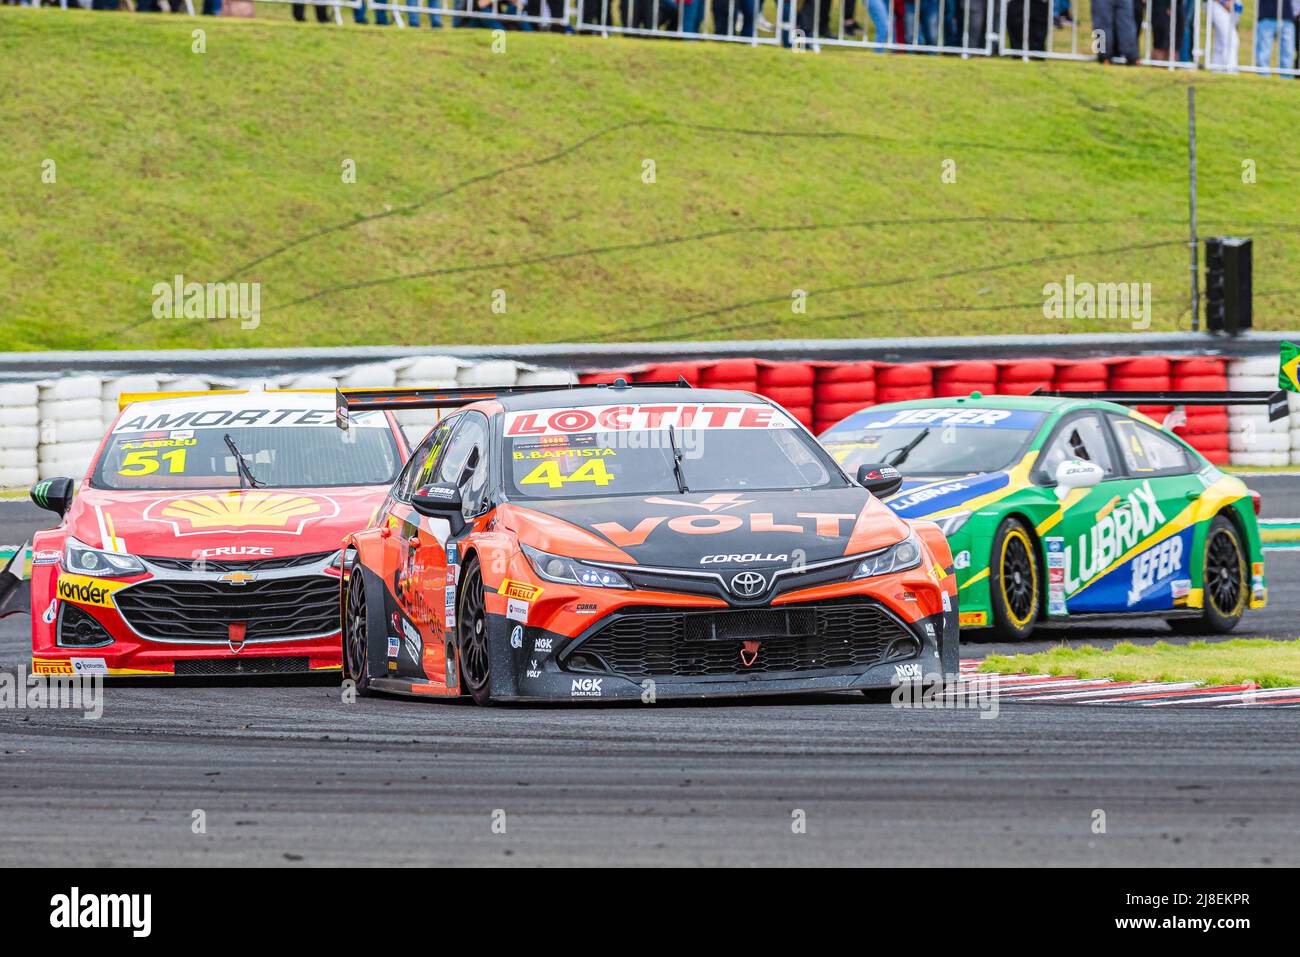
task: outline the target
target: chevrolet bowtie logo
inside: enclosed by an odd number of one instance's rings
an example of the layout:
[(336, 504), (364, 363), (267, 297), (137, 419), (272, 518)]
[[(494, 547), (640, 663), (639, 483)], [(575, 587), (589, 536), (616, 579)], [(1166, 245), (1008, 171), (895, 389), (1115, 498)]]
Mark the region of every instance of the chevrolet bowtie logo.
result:
[(246, 584), (255, 580), (257, 576), (252, 573), (241, 571), (234, 571), (218, 577), (218, 581), (234, 585), (241, 586)]

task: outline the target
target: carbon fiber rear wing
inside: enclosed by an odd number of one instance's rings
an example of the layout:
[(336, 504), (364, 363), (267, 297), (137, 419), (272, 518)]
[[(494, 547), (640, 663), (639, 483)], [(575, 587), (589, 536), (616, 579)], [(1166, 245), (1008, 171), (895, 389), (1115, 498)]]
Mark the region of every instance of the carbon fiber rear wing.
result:
[(568, 384), (525, 386), (434, 388), (381, 388), (369, 389), (353, 388), (336, 390), (336, 425), (343, 430), (349, 430), (349, 413), (354, 412), (380, 410), (410, 410), (448, 408), (456, 408), (476, 402), (510, 396), (595, 388), (619, 389), (628, 388), (692, 388), (684, 379), (670, 382), (640, 382), (616, 384)]
[(1103, 401), (1124, 405), (1259, 405), (1266, 406), (1270, 422), (1288, 417), (1288, 401), (1285, 391), (1158, 391), (1131, 392), (1125, 391), (1061, 391), (1041, 390), (1033, 394), (1043, 396)]

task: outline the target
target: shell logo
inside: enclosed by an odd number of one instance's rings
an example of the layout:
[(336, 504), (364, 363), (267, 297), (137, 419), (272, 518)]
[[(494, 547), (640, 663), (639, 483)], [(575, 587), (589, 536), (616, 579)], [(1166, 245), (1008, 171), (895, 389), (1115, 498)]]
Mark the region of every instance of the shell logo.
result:
[(335, 517), (340, 512), (337, 502), (325, 496), (310, 496), (293, 492), (233, 491), (180, 497), (155, 502), (145, 511), (144, 518), (172, 525), (176, 535), (253, 532), (300, 534), (307, 522)]

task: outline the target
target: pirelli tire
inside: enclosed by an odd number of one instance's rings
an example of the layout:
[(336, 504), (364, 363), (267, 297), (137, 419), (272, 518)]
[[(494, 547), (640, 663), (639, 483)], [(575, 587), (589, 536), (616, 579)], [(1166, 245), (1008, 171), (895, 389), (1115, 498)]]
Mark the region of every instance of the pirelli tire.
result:
[(1202, 613), (1198, 617), (1173, 619), (1169, 622), (1173, 631), (1180, 634), (1224, 634), (1234, 630), (1249, 605), (1251, 583), (1248, 557), (1244, 542), (1235, 524), (1222, 514), (1212, 520), (1206, 536), (1202, 579), (1203, 599)]
[(1010, 517), (1000, 522), (993, 540), (989, 564), (990, 596), (994, 637), (1008, 641), (1024, 641), (1030, 637), (1043, 610), (1043, 576), (1039, 565), (1035, 540), (1028, 526), (1018, 518)]
[(368, 587), (369, 578), (364, 567), (357, 563), (352, 563), (350, 572), (341, 585), (341, 633), (343, 672), (344, 682), (352, 681), (358, 695), (369, 696), (376, 694), (371, 684), (375, 674), (375, 655), (372, 649), (372, 635), (383, 633), (383, 613), (376, 587)]
[(461, 570), (461, 579), (457, 602), (456, 631), (461, 687), (479, 706), (492, 704), (491, 689), (491, 652), (484, 585), (477, 556), (470, 554)]

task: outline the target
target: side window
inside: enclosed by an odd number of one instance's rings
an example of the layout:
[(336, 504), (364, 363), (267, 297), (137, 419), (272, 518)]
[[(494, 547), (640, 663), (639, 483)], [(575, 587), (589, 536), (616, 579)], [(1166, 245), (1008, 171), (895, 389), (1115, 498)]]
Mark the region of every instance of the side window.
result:
[(452, 416), (437, 425), (413, 453), (395, 492), (395, 497), (403, 501), (409, 501), (411, 495), (415, 490), (432, 481), (430, 477), (450, 433), (460, 417)]
[(1105, 471), (1105, 478), (1112, 478), (1117, 473), (1107, 438), (1105, 425), (1099, 415), (1089, 413), (1071, 418), (1060, 425), (1040, 457), (1037, 469), (1037, 478), (1040, 483), (1051, 484), (1055, 482), (1056, 470), (1061, 463), (1073, 459), (1079, 459), (1095, 463)]
[(1129, 471), (1136, 475), (1169, 474), (1181, 474), (1191, 471), (1189, 460), (1183, 447), (1171, 438), (1135, 420), (1113, 415), (1112, 422), (1124, 461)]
[(449, 440), (445, 454), (437, 470), (437, 477), (432, 481), (457, 484), (461, 489), (465, 516), (472, 516), (480, 510), (486, 490), (488, 473), (489, 429), (486, 417), (478, 413), (466, 413), (464, 419)]

